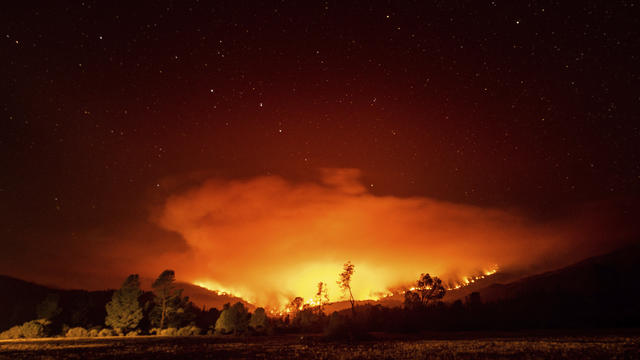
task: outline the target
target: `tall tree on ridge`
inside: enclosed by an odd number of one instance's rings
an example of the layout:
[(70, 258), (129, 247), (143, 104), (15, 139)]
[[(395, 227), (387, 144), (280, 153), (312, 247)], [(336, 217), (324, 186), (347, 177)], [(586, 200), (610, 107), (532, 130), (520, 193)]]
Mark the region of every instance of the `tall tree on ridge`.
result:
[(349, 261), (344, 264), (343, 272), (340, 275), (340, 280), (336, 282), (344, 292), (348, 290), (349, 294), (349, 300), (351, 304), (352, 312), (353, 317), (355, 318), (355, 300), (353, 296), (350, 284), (351, 282), (351, 278), (354, 272), (354, 265)]
[(120, 332), (124, 332), (127, 330), (132, 330), (136, 328), (143, 317), (143, 311), (138, 300), (142, 293), (140, 286), (139, 277), (136, 273), (128, 276), (119, 290), (115, 291), (110, 302), (106, 306), (107, 315), (105, 319), (105, 324)]
[(175, 272), (172, 270), (164, 270), (159, 276), (152, 285), (154, 295), (155, 309), (156, 314), (160, 317), (159, 324), (160, 329), (164, 328), (164, 326), (168, 318), (177, 312), (180, 306), (181, 302), (182, 289), (177, 289), (175, 285)]

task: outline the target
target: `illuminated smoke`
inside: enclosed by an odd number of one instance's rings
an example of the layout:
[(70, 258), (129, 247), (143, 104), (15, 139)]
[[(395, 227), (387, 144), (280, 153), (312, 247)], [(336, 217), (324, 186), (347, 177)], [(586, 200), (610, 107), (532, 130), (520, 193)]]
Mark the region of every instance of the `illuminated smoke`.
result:
[(444, 202), (422, 197), (373, 196), (359, 180), (360, 172), (353, 169), (324, 170), (319, 183), (292, 183), (276, 175), (229, 181), (212, 179), (192, 188), (169, 197), (156, 221), (162, 228), (180, 233), (191, 249), (189, 260), (178, 265), (176, 269), (182, 279), (206, 287), (241, 296), (260, 305), (281, 306), (295, 296), (312, 299), (319, 281), (327, 283), (331, 301), (340, 300), (342, 295), (336, 283), (343, 263), (350, 259), (356, 266), (352, 286), (356, 299), (376, 298), (392, 287), (413, 282), (423, 272), (439, 275), (454, 285), (471, 281), (463, 276), (491, 270), (497, 265), (503, 268), (528, 266), (545, 256), (575, 251), (579, 236), (567, 226), (535, 224), (516, 214), (501, 210)]

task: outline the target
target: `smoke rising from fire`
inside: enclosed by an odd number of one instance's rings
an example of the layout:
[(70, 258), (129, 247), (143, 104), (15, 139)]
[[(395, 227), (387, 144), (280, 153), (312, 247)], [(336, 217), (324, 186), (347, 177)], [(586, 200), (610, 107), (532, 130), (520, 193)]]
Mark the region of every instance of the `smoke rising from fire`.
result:
[(169, 197), (155, 220), (162, 228), (180, 233), (191, 249), (190, 261), (176, 268), (182, 279), (239, 295), (260, 305), (282, 305), (294, 296), (312, 298), (320, 281), (327, 283), (332, 302), (342, 297), (336, 282), (344, 261), (351, 260), (357, 267), (351, 284), (356, 299), (371, 298), (392, 287), (413, 282), (422, 271), (439, 275), (450, 281), (499, 265), (503, 268), (526, 267), (546, 258), (560, 254), (584, 255), (585, 231), (577, 231), (575, 224), (539, 224), (509, 211), (439, 201), (424, 197), (401, 197), (373, 195), (359, 180), (360, 172), (354, 169), (326, 169), (318, 182), (294, 183), (277, 176), (266, 176), (240, 180), (210, 179), (197, 186)]

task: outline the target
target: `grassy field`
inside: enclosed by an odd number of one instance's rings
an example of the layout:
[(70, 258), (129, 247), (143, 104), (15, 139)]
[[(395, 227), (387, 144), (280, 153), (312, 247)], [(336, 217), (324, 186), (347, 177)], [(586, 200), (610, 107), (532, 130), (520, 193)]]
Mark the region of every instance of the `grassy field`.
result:
[(207, 337), (163, 337), (56, 339), (0, 341), (0, 359), (197, 359), (481, 359), (552, 359), (561, 358), (584, 359), (640, 359), (640, 335), (554, 336), (491, 337), (470, 339), (461, 338), (404, 340), (381, 337), (377, 340), (349, 343), (324, 341), (316, 337), (292, 336), (226, 339)]

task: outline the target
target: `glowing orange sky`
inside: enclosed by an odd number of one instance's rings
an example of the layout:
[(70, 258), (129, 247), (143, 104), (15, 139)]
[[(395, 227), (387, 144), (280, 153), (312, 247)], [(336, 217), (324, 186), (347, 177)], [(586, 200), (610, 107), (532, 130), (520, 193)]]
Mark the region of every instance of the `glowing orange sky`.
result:
[(261, 305), (283, 304), (294, 296), (312, 298), (319, 280), (329, 284), (329, 295), (333, 301), (342, 296), (335, 282), (344, 262), (350, 260), (357, 266), (352, 285), (355, 297), (360, 299), (369, 298), (391, 287), (412, 282), (422, 271), (440, 275), (450, 280), (488, 269), (497, 263), (501, 268), (526, 267), (545, 257), (570, 254), (577, 258), (584, 252), (577, 246), (585, 233), (574, 230), (576, 225), (536, 224), (512, 212), (444, 202), (422, 197), (373, 196), (359, 180), (360, 172), (354, 169), (324, 169), (319, 182), (293, 183), (277, 176), (267, 176), (233, 181), (213, 179), (169, 197), (154, 221), (165, 229), (177, 232), (185, 239), (191, 250), (175, 268), (182, 279), (233, 292)]

